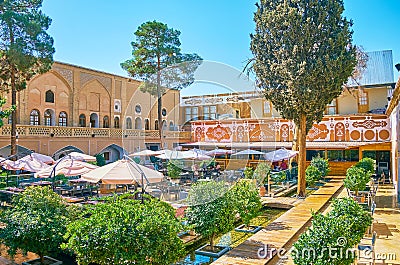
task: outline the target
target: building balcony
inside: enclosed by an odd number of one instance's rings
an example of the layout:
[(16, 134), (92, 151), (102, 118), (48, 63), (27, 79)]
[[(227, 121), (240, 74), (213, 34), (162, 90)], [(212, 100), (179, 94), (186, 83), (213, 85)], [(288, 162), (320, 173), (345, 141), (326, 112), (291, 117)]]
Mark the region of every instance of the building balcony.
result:
[[(21, 125), (17, 125), (17, 133), (19, 138), (27, 137), (72, 138), (87, 138), (91, 137), (100, 138), (119, 138), (153, 140), (159, 140), (159, 130), (149, 130), (127, 129), (101, 128), (77, 127), (47, 126)], [(164, 131), (163, 135), (165, 139), (178, 139), (182, 141), (190, 141), (191, 132), (171, 131)], [(11, 132), (11, 125), (5, 125), (0, 128), (0, 136), (10, 136)]]

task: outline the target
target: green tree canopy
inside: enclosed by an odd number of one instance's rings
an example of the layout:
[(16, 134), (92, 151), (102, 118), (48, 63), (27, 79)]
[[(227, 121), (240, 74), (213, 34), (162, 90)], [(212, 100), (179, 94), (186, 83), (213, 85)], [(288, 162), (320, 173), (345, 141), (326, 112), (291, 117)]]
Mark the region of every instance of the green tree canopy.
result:
[[(51, 19), (40, 11), (42, 0), (8, 0), (0, 2), (0, 88), (3, 92), (11, 90), (11, 104), (16, 107), (16, 92), (26, 88), (26, 83), (34, 76), (48, 71), (53, 63), (53, 55), (55, 51), (53, 47), (53, 40), (46, 32), (51, 23)], [(16, 154), (16, 112), (12, 111), (12, 118), (11, 141), (11, 154)]]
[(362, 209), (360, 205), (352, 199), (346, 198), (343, 198), (334, 200), (331, 211), (327, 215), (317, 214), (313, 215), (312, 227), (306, 232), (301, 235), (298, 241), (294, 244), (294, 248), (291, 253), (295, 264), (299, 265), (320, 264), (348, 265), (353, 264), (355, 257), (355, 252), (351, 250), (356, 245), (360, 242), (367, 228), (372, 222), (372, 218), (369, 213)]
[(285, 119), (293, 120), (297, 127), (298, 132), (299, 156), (299, 170), (298, 195), (305, 196), (305, 142), (307, 133), (313, 123), (321, 120), (327, 104), (341, 94), (343, 85), (351, 75), (356, 64), (356, 49), (352, 44), (351, 22), (342, 16), (344, 9), (343, 0), (273, 0), (275, 1), (261, 0), (254, 16), (256, 26), (255, 33), (251, 35), (251, 50), (254, 56), (251, 68), (256, 74), (258, 87), (262, 90), (266, 99), (271, 101), (273, 105)]
[(257, 217), (262, 207), (261, 200), (259, 193), (258, 188), (254, 180), (244, 179), (239, 181), (231, 188), (230, 193), (235, 205), (234, 213), (238, 213), (244, 224), (245, 224), (247, 228), (250, 224), (251, 219)]
[(60, 245), (63, 241), (63, 237), (68, 223), (70, 214), (66, 204), (59, 195), (55, 193), (48, 187), (28, 187), (22, 194), (15, 198), (13, 202), (13, 207), (3, 212), (0, 221), (6, 224), (5, 228), (0, 230), (0, 238), (2, 243), (9, 247), (9, 255), (15, 255), (17, 249), (21, 249), (25, 253), (29, 251), (36, 253), (40, 256), (42, 261), (44, 256), (59, 249)]
[(183, 245), (177, 234), (182, 230), (182, 226), (176, 218), (174, 209), (166, 203), (153, 199), (147, 200), (142, 204), (136, 200), (132, 200), (118, 196), (114, 201), (110, 200), (106, 203), (97, 204), (87, 212), (83, 217), (68, 225), (66, 236), (68, 242), (62, 247), (70, 249), (75, 253), (79, 264), (86, 265), (93, 263), (101, 265), (116, 264), (114, 265), (131, 264), (143, 265), (147, 264), (168, 265), (173, 263), (183, 255)]
[(214, 248), (214, 240), (217, 235), (225, 233), (232, 229), (235, 219), (233, 211), (234, 209), (234, 204), (228, 192), (228, 187), (222, 182), (221, 183), (213, 180), (205, 182), (199, 182), (193, 185), (188, 195), (188, 199), (187, 200), (190, 205), (187, 210), (186, 215), (189, 225), (193, 225), (195, 232), (210, 240), (210, 246)]
[(166, 24), (155, 21), (148, 21), (139, 26), (135, 33), (135, 41), (131, 42), (133, 58), (121, 63), (121, 67), (128, 72), (131, 76), (140, 80), (144, 81), (141, 85), (141, 90), (157, 97), (158, 101), (158, 127), (160, 131), (160, 138), (162, 130), (162, 96), (167, 89), (180, 89), (188, 86), (193, 83), (195, 71), (201, 63), (202, 58), (196, 54), (188, 54), (182, 53), (180, 48), (181, 44), (179, 39), (180, 31), (170, 28)]

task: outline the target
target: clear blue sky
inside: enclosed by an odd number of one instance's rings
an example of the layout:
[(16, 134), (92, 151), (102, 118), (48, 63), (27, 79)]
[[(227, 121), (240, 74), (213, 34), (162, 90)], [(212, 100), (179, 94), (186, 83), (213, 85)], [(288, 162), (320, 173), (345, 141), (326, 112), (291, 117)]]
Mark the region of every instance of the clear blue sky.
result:
[[(181, 31), (182, 51), (186, 53), (197, 53), (205, 60), (223, 63), (241, 70), (246, 60), (252, 56), (249, 47), (250, 40), (249, 34), (254, 31), (253, 13), (255, 9), (254, 0), (211, 0), (192, 1), (188, 0), (153, 0), (149, 1), (129, 0), (116, 0), (112, 1), (98, 0), (44, 0), (43, 11), (54, 20), (49, 31), (55, 42), (56, 51), (54, 59), (60, 61), (120, 75), (127, 76), (126, 72), (119, 67), (121, 62), (131, 57), (131, 47), (130, 43), (134, 38), (133, 34), (139, 25), (150, 20), (155, 20), (168, 24), (168, 26)], [(400, 0), (345, 0), (345, 15), (354, 21), (354, 43), (363, 46), (366, 51), (387, 50), (393, 50), (394, 64), (400, 63), (400, 23), (398, 19), (400, 12)], [(398, 73), (395, 69), (395, 81), (399, 77)]]

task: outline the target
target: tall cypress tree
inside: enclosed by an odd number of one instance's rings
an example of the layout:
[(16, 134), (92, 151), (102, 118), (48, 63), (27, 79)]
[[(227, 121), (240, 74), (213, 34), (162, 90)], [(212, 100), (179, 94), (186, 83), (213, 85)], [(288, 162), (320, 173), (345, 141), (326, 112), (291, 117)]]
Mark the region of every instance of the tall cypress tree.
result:
[[(51, 67), (55, 50), (53, 46), (53, 40), (46, 32), (51, 23), (51, 19), (40, 11), (43, 0), (0, 0), (0, 49), (1, 53), (0, 64), (0, 88), (3, 92), (11, 90), (11, 104), (16, 107), (17, 99), (17, 92), (26, 88), (26, 84), (33, 76), (47, 72)], [(16, 154), (16, 124), (17, 122), (16, 109), (12, 113), (11, 146), (11, 155)]]
[(305, 196), (305, 190), (306, 136), (313, 123), (321, 121), (326, 105), (341, 94), (344, 84), (352, 73), (357, 62), (356, 57), (356, 49), (352, 44), (352, 22), (343, 17), (344, 6), (342, 0), (262, 0), (257, 4), (257, 10), (254, 16), (254, 20), (256, 24), (255, 33), (251, 35), (251, 48), (254, 58), (251, 66), (257, 77), (257, 84), (262, 91), (266, 99), (271, 101), (274, 106), (284, 118), (294, 121), (296, 125), (299, 149), (299, 167), (298, 196)]

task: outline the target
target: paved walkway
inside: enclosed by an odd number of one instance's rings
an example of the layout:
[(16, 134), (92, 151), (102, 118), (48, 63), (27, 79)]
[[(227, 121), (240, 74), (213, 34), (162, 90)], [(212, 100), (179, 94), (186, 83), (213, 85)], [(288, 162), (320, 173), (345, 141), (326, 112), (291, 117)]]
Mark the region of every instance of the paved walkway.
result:
[(271, 250), (290, 249), (291, 245), (296, 241), (298, 237), (310, 224), (312, 216), (311, 212), (322, 212), (329, 204), (330, 199), (337, 196), (342, 190), (343, 184), (342, 179), (333, 179), (311, 195), (302, 202), (291, 209), (271, 223), (265, 228), (255, 234), (237, 247), (233, 249), (213, 263), (213, 265), (246, 265), (255, 264), (259, 265), (272, 264), (276, 263), (279, 259), (277, 253)]
[[(373, 230), (377, 233), (377, 238), (375, 246), (375, 264), (400, 265), (400, 210), (397, 203), (397, 199), (393, 185), (388, 184), (379, 186), (376, 197), (376, 201), (377, 207), (374, 216)], [(277, 263), (279, 265), (295, 265), (291, 257), (286, 256)], [(355, 264), (372, 264), (373, 260), (371, 259), (366, 259), (362, 258)], [(345, 189), (338, 197), (348, 197)], [(328, 208), (324, 213), (328, 212), (330, 209)]]

